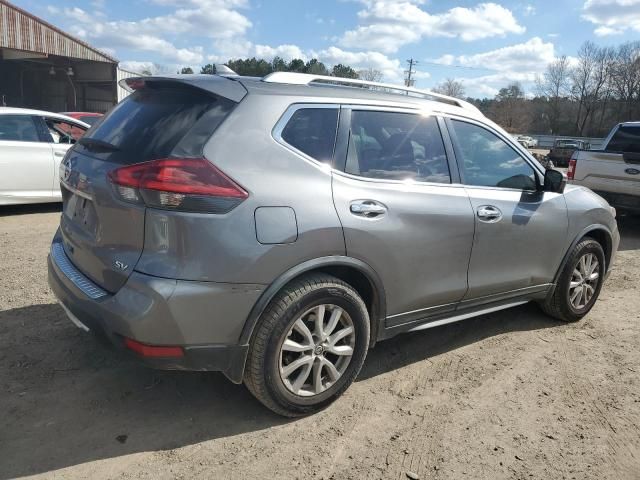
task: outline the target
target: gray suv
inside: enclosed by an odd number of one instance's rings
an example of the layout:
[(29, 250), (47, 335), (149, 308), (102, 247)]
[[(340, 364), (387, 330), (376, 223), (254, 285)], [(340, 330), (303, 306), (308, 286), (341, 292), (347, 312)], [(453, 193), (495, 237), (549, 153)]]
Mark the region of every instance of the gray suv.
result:
[(49, 285), (76, 326), (93, 331), (152, 366), (165, 369), (222, 371), (232, 382), (243, 382), (264, 405), (281, 415), (295, 416), (316, 412), (340, 396), (357, 377), (369, 348), (381, 340), (537, 300), (549, 315), (563, 321), (577, 321), (593, 308), (620, 241), (613, 208), (587, 188), (566, 185), (560, 172), (544, 169), (524, 148), (467, 102), (415, 89), (347, 79), (280, 72), (261, 78), (188, 75), (126, 79), (132, 93), (96, 124), (67, 154), (59, 169), (64, 206), (49, 258)]

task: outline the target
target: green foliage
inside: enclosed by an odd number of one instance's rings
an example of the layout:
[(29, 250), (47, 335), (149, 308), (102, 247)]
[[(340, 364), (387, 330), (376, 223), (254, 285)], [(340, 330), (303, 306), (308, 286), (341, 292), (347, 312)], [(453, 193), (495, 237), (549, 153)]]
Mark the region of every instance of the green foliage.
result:
[(257, 59), (253, 57), (246, 59), (231, 59), (226, 64), (228, 67), (239, 75), (244, 76), (255, 76), (262, 77), (272, 72), (273, 70), (272, 64), (262, 59)]
[(183, 67), (179, 73), (182, 74), (192, 74), (194, 73), (192, 68), (190, 67)]
[(332, 76), (347, 78), (358, 79), (358, 74), (352, 67), (341, 64), (338, 64), (333, 66), (331, 73)]
[(200, 72), (202, 74), (210, 74), (212, 75), (216, 73), (216, 68), (214, 64), (208, 64), (203, 66), (202, 65)]
[(307, 62), (305, 66), (305, 73), (317, 75), (329, 75), (329, 71), (323, 63), (314, 58)]

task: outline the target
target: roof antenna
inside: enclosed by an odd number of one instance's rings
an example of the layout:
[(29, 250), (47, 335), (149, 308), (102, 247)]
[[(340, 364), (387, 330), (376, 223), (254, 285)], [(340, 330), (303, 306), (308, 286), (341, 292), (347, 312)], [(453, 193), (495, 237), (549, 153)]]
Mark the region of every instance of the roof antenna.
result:
[(222, 64), (215, 64), (216, 72), (217, 75), (224, 76), (239, 76), (236, 72), (231, 69), (226, 65)]

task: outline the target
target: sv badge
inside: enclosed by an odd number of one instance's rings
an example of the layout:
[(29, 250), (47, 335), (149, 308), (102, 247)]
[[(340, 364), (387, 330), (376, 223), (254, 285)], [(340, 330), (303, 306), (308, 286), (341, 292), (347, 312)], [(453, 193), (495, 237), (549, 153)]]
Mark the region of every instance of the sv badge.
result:
[(114, 267), (119, 270), (123, 271), (127, 269), (128, 267), (128, 265), (121, 261), (117, 260), (114, 263)]

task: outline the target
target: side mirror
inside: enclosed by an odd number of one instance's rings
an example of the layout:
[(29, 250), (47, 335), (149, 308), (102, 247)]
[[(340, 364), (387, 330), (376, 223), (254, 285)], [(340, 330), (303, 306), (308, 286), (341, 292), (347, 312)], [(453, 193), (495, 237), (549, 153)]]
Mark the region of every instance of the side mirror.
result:
[(544, 180), (543, 191), (558, 193), (563, 193), (566, 185), (566, 179), (563, 173), (557, 170), (548, 169), (545, 171)]

